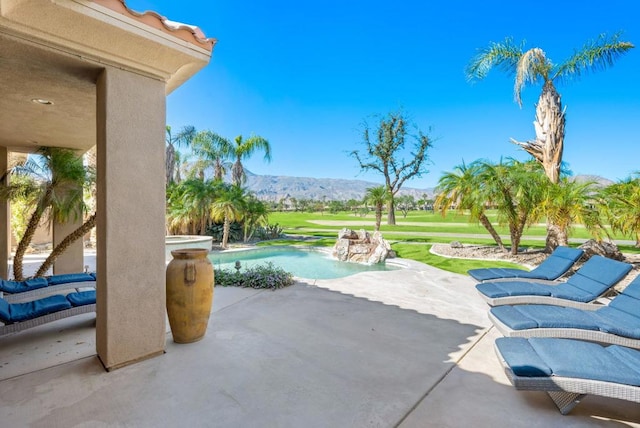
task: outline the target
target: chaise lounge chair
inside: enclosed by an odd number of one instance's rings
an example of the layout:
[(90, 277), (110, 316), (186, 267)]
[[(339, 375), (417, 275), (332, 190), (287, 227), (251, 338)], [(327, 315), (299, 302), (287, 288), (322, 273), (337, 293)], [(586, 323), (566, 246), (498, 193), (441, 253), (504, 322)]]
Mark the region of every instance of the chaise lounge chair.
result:
[(545, 337), (568, 338), (620, 345), (640, 349), (640, 276), (638, 276), (617, 296), (607, 305), (587, 304), (581, 309), (547, 305), (529, 305), (501, 306), (490, 308), (489, 317), (498, 330), (507, 337)]
[(2, 336), (20, 331), (40, 325), (83, 313), (95, 312), (96, 308), (96, 290), (88, 290), (90, 291), (74, 292), (64, 295), (54, 295), (35, 300), (22, 303), (10, 303), (0, 297), (0, 321), (5, 324), (0, 326), (0, 336)]
[(507, 281), (485, 282), (476, 285), (476, 288), (482, 297), (492, 306), (528, 304), (546, 304), (573, 307), (584, 308), (584, 303), (592, 302), (625, 277), (632, 268), (630, 264), (595, 255), (588, 260), (582, 267), (565, 282), (558, 282), (554, 283), (517, 280)]
[(473, 269), (468, 271), (468, 274), (478, 281), (481, 282), (506, 278), (519, 278), (549, 280), (555, 280), (559, 278), (567, 272), (583, 254), (583, 250), (563, 246), (559, 246), (539, 265), (530, 271), (508, 268), (495, 268)]
[(548, 338), (497, 338), (495, 345), (496, 352), (512, 385), (518, 390), (531, 390), (546, 391), (550, 396), (562, 414), (566, 415), (576, 406), (585, 395), (591, 394), (636, 402), (640, 402), (640, 351), (616, 345), (604, 346), (594, 343), (568, 339)]
[(89, 287), (95, 288), (96, 282), (95, 274), (91, 273), (72, 273), (70, 274), (61, 274), (45, 277), (28, 279), (23, 281), (13, 281), (0, 279), (0, 296), (9, 302), (14, 302), (32, 299), (38, 295), (49, 294), (56, 291)]

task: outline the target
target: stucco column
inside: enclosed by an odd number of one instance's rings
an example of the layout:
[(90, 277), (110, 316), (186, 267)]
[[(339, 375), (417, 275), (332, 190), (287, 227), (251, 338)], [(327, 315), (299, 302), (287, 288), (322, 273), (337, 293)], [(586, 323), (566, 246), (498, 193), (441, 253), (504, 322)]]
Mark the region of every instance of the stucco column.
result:
[(164, 246), (165, 224), (164, 137), (165, 129), (165, 86), (163, 82), (118, 69), (107, 67), (98, 78), (97, 85), (97, 305), (96, 341), (98, 356), (108, 371), (162, 353), (165, 345), (165, 255)]
[[(11, 243), (12, 235), (11, 237), (9, 202), (6, 200), (0, 200), (0, 278), (4, 279), (8, 279), (8, 261), (10, 254)], [(3, 173), (8, 170), (8, 151), (6, 147), (0, 147), (0, 172)], [(7, 180), (9, 179), (7, 175)]]
[[(84, 270), (84, 255), (83, 240), (81, 239), (71, 244), (56, 260), (53, 267), (53, 274), (59, 274), (81, 272)], [(53, 222), (53, 246), (54, 248), (68, 235), (73, 232), (83, 224), (82, 213), (79, 212), (76, 219), (73, 213), (65, 223)]]

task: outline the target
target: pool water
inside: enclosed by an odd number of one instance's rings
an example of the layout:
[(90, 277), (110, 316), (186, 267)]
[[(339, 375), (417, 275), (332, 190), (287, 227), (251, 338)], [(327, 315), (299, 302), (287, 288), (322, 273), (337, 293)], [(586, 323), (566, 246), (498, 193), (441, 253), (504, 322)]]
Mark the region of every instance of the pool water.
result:
[(340, 278), (366, 271), (384, 271), (400, 269), (396, 266), (392, 266), (382, 263), (374, 265), (367, 265), (355, 263), (341, 262), (334, 259), (329, 254), (319, 251), (298, 249), (289, 247), (285, 248), (277, 248), (272, 247), (219, 253), (210, 253), (209, 258), (213, 264), (215, 269), (235, 270), (235, 261), (241, 261), (241, 272), (247, 267), (264, 264), (270, 262), (299, 278), (316, 279), (331, 279)]

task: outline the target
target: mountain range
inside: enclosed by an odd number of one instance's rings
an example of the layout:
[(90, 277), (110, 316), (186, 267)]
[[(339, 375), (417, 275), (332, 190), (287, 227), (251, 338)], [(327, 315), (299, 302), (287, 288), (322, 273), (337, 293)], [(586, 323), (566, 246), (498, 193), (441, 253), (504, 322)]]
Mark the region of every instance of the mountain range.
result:
[[(270, 201), (278, 201), (285, 198), (320, 200), (345, 200), (353, 199), (360, 200), (364, 197), (367, 188), (378, 186), (382, 184), (362, 180), (282, 176), (258, 175), (246, 171), (247, 179), (245, 187), (256, 194), (259, 199)], [(421, 189), (402, 187), (399, 193), (401, 195), (410, 195), (417, 199), (433, 197), (434, 188)]]
[[(363, 198), (367, 188), (378, 186), (381, 184), (363, 180), (283, 176), (259, 175), (246, 171), (247, 179), (245, 187), (256, 194), (259, 199), (267, 201), (278, 201), (282, 199), (289, 198), (319, 200), (345, 200), (354, 199), (359, 200)], [(416, 199), (433, 198), (435, 189), (431, 188), (420, 189), (403, 186), (398, 195), (411, 195)], [(573, 178), (579, 181), (594, 181), (600, 186), (607, 186), (615, 182), (605, 178), (594, 175), (578, 175)]]

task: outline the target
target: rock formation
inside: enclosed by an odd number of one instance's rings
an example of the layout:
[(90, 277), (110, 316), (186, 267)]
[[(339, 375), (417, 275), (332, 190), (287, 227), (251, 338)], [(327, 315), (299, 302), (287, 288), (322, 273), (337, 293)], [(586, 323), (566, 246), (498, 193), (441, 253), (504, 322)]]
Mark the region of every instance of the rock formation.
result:
[(372, 264), (383, 262), (388, 257), (393, 257), (394, 255), (388, 242), (382, 238), (381, 232), (376, 232), (372, 235), (362, 229), (357, 232), (347, 228), (343, 228), (338, 234), (338, 239), (333, 250), (333, 256), (342, 261)]

